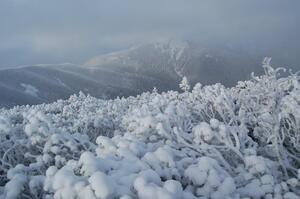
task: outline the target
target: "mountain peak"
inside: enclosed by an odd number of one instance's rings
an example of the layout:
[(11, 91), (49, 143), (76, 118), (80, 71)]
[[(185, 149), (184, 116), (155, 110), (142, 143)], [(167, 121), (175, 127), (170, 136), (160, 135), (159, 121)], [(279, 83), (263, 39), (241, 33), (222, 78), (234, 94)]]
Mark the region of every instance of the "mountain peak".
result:
[(185, 40), (173, 39), (167, 38), (169, 39), (161, 39), (153, 42), (151, 43), (155, 45), (155, 47), (160, 48), (165, 48), (176, 49), (180, 49), (185, 48), (189, 46), (189, 43), (186, 41)]
[(171, 57), (177, 60), (180, 59), (181, 56), (186, 49), (189, 48), (189, 43), (185, 41), (181, 40), (169, 39), (165, 39), (167, 40), (159, 41), (154, 43), (155, 48), (159, 49), (164, 53), (168, 53), (170, 56)]
[[(94, 66), (111, 63), (126, 63), (130, 62), (132, 64), (138, 61), (132, 57), (138, 58), (134, 55), (138, 54), (142, 57), (149, 56), (153, 51), (157, 55), (161, 54), (163, 56), (176, 61), (180, 59), (186, 49), (187, 50), (189, 47), (189, 43), (186, 41), (174, 39), (168, 39), (162, 39), (142, 44), (136, 45), (124, 50), (119, 51), (106, 54), (102, 54), (98, 56), (92, 58), (87, 61), (84, 65), (93, 67)], [(140, 55), (144, 53), (148, 55)]]

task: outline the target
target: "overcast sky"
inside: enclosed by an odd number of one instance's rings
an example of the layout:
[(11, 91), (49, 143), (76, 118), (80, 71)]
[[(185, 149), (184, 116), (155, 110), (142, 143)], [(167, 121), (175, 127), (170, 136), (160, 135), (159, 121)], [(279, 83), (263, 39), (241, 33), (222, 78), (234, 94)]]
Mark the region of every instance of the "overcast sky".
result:
[(158, 0), (22, 0), (0, 0), (0, 67), (46, 63), (61, 63), (66, 62), (81, 63), (95, 55), (124, 48), (137, 43), (153, 41), (163, 38), (173, 38), (202, 41), (239, 46), (250, 49), (261, 48), (277, 50), (286, 53), (299, 54), (300, 17), (300, 0), (294, 0)]

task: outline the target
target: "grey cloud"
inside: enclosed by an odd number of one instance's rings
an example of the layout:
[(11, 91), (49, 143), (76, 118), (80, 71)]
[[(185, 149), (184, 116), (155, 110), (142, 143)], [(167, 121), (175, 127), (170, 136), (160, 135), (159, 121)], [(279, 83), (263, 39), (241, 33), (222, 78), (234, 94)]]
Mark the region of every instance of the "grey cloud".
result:
[(274, 51), (279, 50), (286, 51), (291, 54), (299, 52), (300, 47), (298, 37), (300, 30), (298, 23), (300, 15), (297, 10), (300, 6), (300, 2), (296, 0), (253, 0), (249, 1), (233, 0), (150, 0), (107, 0), (53, 0), (49, 1), (33, 0), (1, 0), (0, 5), (0, 67), (29, 64), (44, 63), (71, 62), (79, 63), (97, 54), (125, 48), (136, 43), (151, 41), (163, 37), (177, 37), (182, 39), (197, 40), (202, 42), (228, 44), (235, 46), (245, 46), (251, 49), (263, 48)]

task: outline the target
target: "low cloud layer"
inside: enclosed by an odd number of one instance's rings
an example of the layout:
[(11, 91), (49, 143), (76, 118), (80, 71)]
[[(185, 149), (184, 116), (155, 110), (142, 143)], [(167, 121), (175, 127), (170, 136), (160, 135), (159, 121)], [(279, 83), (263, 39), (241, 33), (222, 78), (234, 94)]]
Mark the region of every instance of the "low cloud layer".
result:
[(300, 19), (298, 9), (300, 5), (299, 0), (288, 0), (284, 1), (278, 0), (254, 0), (250, 1), (230, 0), (226, 1), (218, 0), (153, 0), (149, 1), (143, 0), (112, 0), (108, 1), (100, 0), (53, 0), (49, 1), (31, 0), (0, 0), (0, 67), (4, 67), (42, 63), (57, 63), (66, 62), (81, 63), (94, 55), (128, 47), (133, 44), (155, 40), (167, 37), (199, 41), (208, 43), (225, 45), (248, 49), (254, 51), (258, 49), (266, 52), (282, 54), (298, 62), (296, 55), (300, 49), (300, 43), (298, 37), (300, 30), (298, 23)]

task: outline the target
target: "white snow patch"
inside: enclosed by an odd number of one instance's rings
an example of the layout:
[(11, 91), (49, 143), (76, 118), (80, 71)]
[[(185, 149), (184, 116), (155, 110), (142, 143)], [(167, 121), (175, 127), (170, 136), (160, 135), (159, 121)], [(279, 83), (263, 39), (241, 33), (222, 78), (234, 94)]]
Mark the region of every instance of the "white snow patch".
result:
[(39, 90), (34, 86), (29, 84), (21, 83), (21, 86), (25, 89), (24, 92), (25, 93), (32, 96), (37, 97), (38, 97)]

